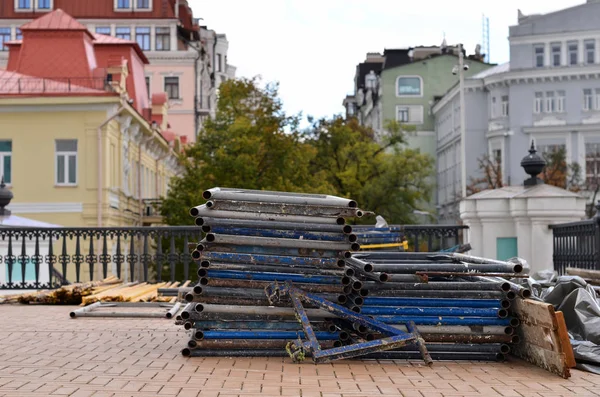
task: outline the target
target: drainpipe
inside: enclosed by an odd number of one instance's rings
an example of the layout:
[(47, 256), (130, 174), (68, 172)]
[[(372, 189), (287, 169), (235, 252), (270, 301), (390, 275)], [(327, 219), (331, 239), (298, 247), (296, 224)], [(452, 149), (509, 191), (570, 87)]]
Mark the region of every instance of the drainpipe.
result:
[(139, 219), (140, 225), (143, 225), (142, 219), (143, 217), (142, 194), (141, 180), (142, 168), (142, 149), (146, 144), (154, 139), (154, 128), (152, 128), (152, 136), (145, 139), (140, 143), (138, 153), (138, 182), (137, 180), (138, 186), (138, 203), (139, 209), (138, 207)]
[(216, 48), (218, 40), (218, 37), (216, 32), (214, 32), (213, 54), (213, 64), (212, 62), (213, 68), (213, 87), (216, 87), (216, 73), (218, 69), (217, 70), (216, 63)]
[(98, 165), (97, 178), (98, 176), (97, 189), (97, 221), (98, 227), (102, 227), (103, 211), (103, 157), (102, 134), (102, 130), (106, 125), (117, 117), (125, 108), (122, 104), (115, 113), (104, 121), (97, 129), (97, 145)]
[(179, 21), (179, 0), (176, 0), (175, 5), (175, 16)]
[(158, 182), (159, 182), (158, 178), (159, 172), (159, 163), (169, 156), (171, 154), (170, 151), (170, 146), (169, 144), (169, 148), (165, 154), (157, 159), (155, 165), (156, 172), (155, 175), (155, 192), (156, 198), (159, 198), (158, 192), (159, 190)]

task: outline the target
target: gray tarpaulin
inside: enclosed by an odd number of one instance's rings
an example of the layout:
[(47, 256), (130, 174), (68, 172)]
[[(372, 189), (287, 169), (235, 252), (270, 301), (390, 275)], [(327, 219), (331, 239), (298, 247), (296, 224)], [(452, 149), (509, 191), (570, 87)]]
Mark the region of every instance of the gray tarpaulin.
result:
[[(594, 289), (578, 276), (560, 276), (553, 287), (549, 288), (540, 294), (539, 288), (532, 288), (532, 293), (545, 302), (552, 304), (557, 311), (562, 311), (571, 340), (577, 364), (577, 368), (598, 374), (600, 374), (600, 302)], [(528, 284), (532, 284), (531, 280)]]

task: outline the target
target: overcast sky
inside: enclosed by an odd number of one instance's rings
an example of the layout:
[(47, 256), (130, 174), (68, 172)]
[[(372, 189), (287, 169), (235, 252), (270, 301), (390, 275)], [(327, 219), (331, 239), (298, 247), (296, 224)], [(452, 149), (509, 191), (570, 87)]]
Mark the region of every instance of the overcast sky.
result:
[(545, 13), (584, 3), (587, 0), (565, 0), (554, 2), (544, 0), (458, 1), (424, 0), (411, 2), (395, 0), (233, 0), (207, 1), (190, 0), (195, 16), (202, 18), (208, 27), (226, 35), (230, 43), (228, 57), (229, 63), (237, 66), (237, 75), (249, 77), (261, 75), (265, 81), (279, 81), (280, 93), (287, 112), (322, 117), (343, 112), (342, 99), (352, 91), (355, 65), (363, 61), (367, 52), (381, 52), (386, 48), (402, 48), (421, 45), (440, 45), (445, 31), (448, 44), (463, 42), (468, 54), (473, 53), (476, 45), (482, 41), (482, 14), (489, 16), (491, 63), (501, 63), (509, 61), (508, 40), (508, 27), (517, 23), (517, 8), (525, 14)]

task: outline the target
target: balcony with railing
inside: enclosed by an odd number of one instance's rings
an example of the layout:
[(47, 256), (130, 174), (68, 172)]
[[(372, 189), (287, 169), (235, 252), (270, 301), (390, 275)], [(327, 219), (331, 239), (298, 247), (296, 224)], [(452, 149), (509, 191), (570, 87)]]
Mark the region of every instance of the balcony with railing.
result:
[(59, 78), (13, 77), (0, 77), (0, 95), (31, 95), (74, 94), (112, 93), (114, 91), (109, 80), (105, 77), (75, 78), (71, 77)]

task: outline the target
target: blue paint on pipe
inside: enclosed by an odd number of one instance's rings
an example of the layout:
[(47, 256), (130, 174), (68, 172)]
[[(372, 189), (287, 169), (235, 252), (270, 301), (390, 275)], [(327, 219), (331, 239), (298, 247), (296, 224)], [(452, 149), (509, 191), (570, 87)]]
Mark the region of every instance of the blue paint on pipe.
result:
[(269, 255), (239, 253), (221, 252), (209, 252), (205, 251), (201, 253), (201, 258), (210, 260), (221, 261), (236, 263), (267, 264), (271, 264), (315, 266), (318, 267), (337, 267), (338, 258), (318, 258), (291, 256)]
[(221, 226), (213, 226), (211, 229), (211, 233), (234, 235), (280, 238), (300, 239), (309, 240), (332, 241), (347, 241), (347, 236), (341, 233), (314, 232), (304, 231), (280, 230), (253, 228), (245, 228)]
[[(305, 336), (303, 331), (241, 331), (219, 330), (214, 330), (212, 331), (203, 331), (204, 336), (204, 340), (236, 339), (285, 339), (294, 340), (300, 338), (304, 340)], [(324, 332), (314, 332), (318, 340), (339, 340), (339, 332)]]
[(285, 273), (275, 273), (259, 272), (245, 271), (223, 270), (213, 270), (209, 269), (207, 272), (207, 278), (224, 279), (249, 280), (262, 281), (281, 281), (279, 282), (290, 281), (299, 283), (316, 284), (340, 284), (340, 277), (336, 276), (308, 275)]
[(371, 315), (387, 315), (410, 316), (450, 316), (473, 317), (498, 317), (498, 309), (478, 308), (454, 308), (450, 307), (442, 308), (438, 308), (430, 307), (426, 308), (410, 307), (393, 307), (371, 306), (362, 306), (361, 311), (362, 314)]
[(446, 299), (424, 298), (406, 298), (384, 297), (366, 297), (364, 300), (364, 306), (382, 306), (405, 307), (458, 307), (481, 308), (495, 308), (499, 309), (501, 306), (501, 300), (489, 299)]
[(307, 257), (334, 258), (338, 258), (346, 250), (326, 250), (306, 248), (296, 248), (276, 247), (241, 245), (226, 245), (215, 243), (201, 243), (205, 246), (205, 250), (202, 253), (211, 251), (216, 252), (241, 253), (252, 254), (286, 256)]
[(417, 325), (437, 325), (441, 326), (448, 325), (459, 325), (468, 326), (472, 325), (489, 326), (509, 326), (511, 318), (495, 318), (473, 317), (454, 317), (432, 316), (376, 316), (375, 319), (387, 324), (404, 324), (411, 320)]

